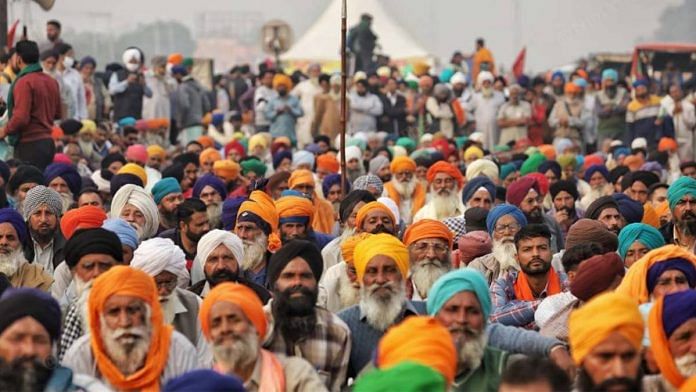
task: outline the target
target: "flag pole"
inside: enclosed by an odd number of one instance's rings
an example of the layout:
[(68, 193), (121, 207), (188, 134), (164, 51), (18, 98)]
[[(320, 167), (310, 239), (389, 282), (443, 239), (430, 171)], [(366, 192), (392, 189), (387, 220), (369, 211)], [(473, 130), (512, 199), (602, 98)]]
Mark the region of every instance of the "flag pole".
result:
[(347, 99), (346, 95), (347, 77), (346, 41), (347, 21), (347, 0), (342, 0), (341, 17), (341, 74), (340, 107), (340, 148), (341, 182), (341, 188), (344, 198), (347, 190), (345, 186), (346, 182), (346, 159), (345, 155), (346, 147), (346, 141)]

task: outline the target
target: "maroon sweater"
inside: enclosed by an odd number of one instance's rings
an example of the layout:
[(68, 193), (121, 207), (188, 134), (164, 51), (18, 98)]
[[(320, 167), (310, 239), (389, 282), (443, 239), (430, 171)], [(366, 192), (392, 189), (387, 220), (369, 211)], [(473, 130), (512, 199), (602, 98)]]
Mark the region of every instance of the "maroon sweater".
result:
[(8, 134), (20, 134), (19, 142), (30, 142), (47, 139), (51, 139), (51, 132), (54, 120), (61, 119), (61, 102), (58, 82), (50, 76), (42, 72), (34, 72), (22, 76), (14, 86), (14, 106), (12, 116), (9, 120), (6, 130)]

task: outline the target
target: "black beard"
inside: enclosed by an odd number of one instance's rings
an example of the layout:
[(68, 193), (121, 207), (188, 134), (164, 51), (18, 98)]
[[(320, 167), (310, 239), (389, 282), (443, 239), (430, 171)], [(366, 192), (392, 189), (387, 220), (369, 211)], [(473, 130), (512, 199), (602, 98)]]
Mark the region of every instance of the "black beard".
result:
[(192, 232), (189, 230), (188, 230), (184, 233), (188, 240), (196, 244), (197, 244), (202, 237), (202, 236), (206, 234), (207, 233), (201, 233), (197, 234)]
[(278, 91), (279, 96), (283, 97), (287, 96), (288, 92), (285, 90), (280, 90), (282, 91)]
[(371, 231), (371, 234), (377, 234), (384, 233), (392, 235), (394, 235), (394, 233), (385, 226), (381, 224), (380, 224)]
[(606, 95), (610, 98), (614, 98), (617, 94), (617, 87), (615, 86), (608, 86), (610, 87), (606, 87), (605, 90)]
[(544, 265), (541, 269), (537, 269), (531, 270), (527, 266), (523, 266), (520, 262), (520, 266), (522, 270), (526, 275), (531, 276), (539, 276), (547, 274), (551, 267), (551, 262), (547, 263), (543, 260), (538, 258), (530, 260), (530, 261), (527, 265), (531, 264), (531, 263), (536, 261), (539, 262), (539, 261), (543, 263)]
[(176, 227), (177, 223), (177, 215), (176, 210), (172, 211), (160, 211), (160, 217), (162, 225), (168, 228)]
[(35, 241), (41, 244), (46, 244), (50, 242), (54, 236), (56, 228), (50, 229), (42, 229), (36, 230), (31, 227), (29, 229), (32, 237)]
[[(316, 310), (315, 306), (318, 294), (318, 290), (312, 290), (302, 286), (295, 286), (282, 291), (274, 290), (274, 298), (272, 309), (274, 319), (278, 325), (280, 331), (287, 341), (294, 342), (311, 333), (314, 329), (316, 325)], [(300, 297), (291, 297), (291, 295), (298, 292), (303, 295)]]
[(585, 369), (581, 367), (578, 372), (576, 382), (577, 386), (577, 390), (587, 392), (602, 392), (607, 391), (610, 387), (618, 385), (624, 385), (628, 391), (633, 391), (638, 392), (642, 391), (642, 371), (639, 371), (639, 375), (636, 379), (632, 379), (623, 377), (619, 378), (612, 378), (605, 381), (599, 385), (595, 385)]
[(686, 211), (679, 220), (676, 220), (676, 223), (681, 233), (687, 236), (696, 236), (696, 215), (689, 211)]
[(553, 88), (553, 92), (557, 95), (562, 95), (563, 93), (563, 86), (554, 86)]
[(543, 215), (540, 208), (537, 207), (529, 212), (529, 213), (526, 212), (524, 213), (527, 219), (529, 224), (540, 224), (544, 223), (543, 220)]
[(0, 390), (7, 391), (35, 391), (44, 390), (48, 381), (51, 376), (53, 367), (46, 364), (57, 363), (50, 358), (46, 361), (42, 362), (35, 358), (21, 357), (8, 363), (0, 358)]
[(281, 242), (284, 243), (294, 239), (302, 239), (306, 240), (308, 238), (308, 234), (306, 231), (305, 233), (294, 236), (291, 237), (286, 234), (282, 232), (281, 233)]
[(380, 178), (384, 184), (390, 181), (392, 177), (391, 173), (380, 177)]
[(219, 270), (209, 276), (206, 273), (206, 279), (210, 286), (214, 287), (218, 284), (225, 282), (237, 282), (239, 277), (238, 273), (227, 270)]

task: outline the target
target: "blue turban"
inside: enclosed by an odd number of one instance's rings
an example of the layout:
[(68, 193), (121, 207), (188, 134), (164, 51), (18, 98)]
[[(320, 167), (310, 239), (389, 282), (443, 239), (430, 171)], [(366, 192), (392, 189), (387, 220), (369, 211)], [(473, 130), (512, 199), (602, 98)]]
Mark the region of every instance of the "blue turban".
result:
[(596, 172), (600, 172), (607, 181), (609, 181), (609, 172), (605, 165), (591, 165), (585, 172), (584, 176), (584, 180), (589, 183), (591, 178)]
[(0, 334), (17, 321), (26, 317), (31, 317), (45, 328), (53, 342), (59, 341), (61, 333), (61, 312), (59, 304), (50, 294), (40, 290), (32, 288), (11, 288), (4, 291), (0, 300), (0, 312), (3, 316), (0, 320)]
[(663, 273), (669, 270), (677, 270), (683, 272), (688, 282), (690, 288), (694, 288), (696, 285), (696, 268), (691, 261), (680, 258), (673, 258), (664, 261), (655, 263), (648, 269), (647, 278), (647, 288), (649, 293), (653, 292), (659, 278)]
[(573, 83), (577, 86), (584, 89), (586, 88), (588, 84), (586, 80), (583, 78), (577, 78), (573, 80)]
[(561, 177), (561, 168), (560, 164), (556, 161), (552, 160), (548, 160), (540, 164), (537, 171), (540, 173), (544, 174), (548, 171), (551, 170), (556, 176), (559, 180)]
[(104, 221), (102, 225), (103, 229), (110, 231), (116, 234), (120, 241), (122, 245), (128, 246), (134, 250), (138, 247), (139, 242), (137, 233), (135, 229), (127, 222), (123, 219), (119, 218), (112, 218)]
[(198, 178), (194, 185), (192, 195), (196, 198), (200, 198), (200, 194), (205, 186), (210, 186), (215, 189), (216, 192), (218, 192), (223, 200), (227, 198), (227, 193), (225, 183), (221, 179), (216, 176), (212, 174), (207, 174), (203, 176)]
[(635, 80), (632, 84), (633, 88), (636, 88), (642, 86), (647, 87), (645, 88), (649, 87), (649, 81), (646, 79), (641, 79), (643, 78)]
[(527, 220), (523, 212), (517, 207), (513, 205), (509, 204), (500, 204), (491, 210), (488, 214), (486, 221), (486, 225), (488, 233), (492, 235), (494, 228), (498, 220), (502, 217), (506, 215), (512, 215), (518, 223), (522, 226), (527, 226)]
[(638, 241), (650, 250), (658, 248), (666, 244), (660, 232), (655, 228), (649, 225), (642, 223), (631, 223), (620, 230), (618, 239), (619, 243), (618, 248), (618, 252), (622, 259), (624, 259), (628, 250), (634, 242)]
[(434, 316), (440, 311), (444, 304), (456, 294), (463, 291), (473, 291), (478, 299), (482, 309), (484, 320), (487, 320), (490, 314), (492, 305), (488, 285), (484, 277), (479, 271), (472, 268), (464, 268), (451, 271), (438, 278), (429, 291), (426, 304), (428, 314)]
[(28, 234), (28, 230), (25, 222), (22, 216), (15, 210), (11, 208), (2, 208), (0, 211), (0, 223), (10, 223), (14, 228), (18, 236), (21, 243), (24, 244), (27, 239)]
[(118, 120), (118, 123), (119, 127), (134, 126), (136, 122), (136, 119), (133, 117), (128, 116), (130, 117), (125, 117)]
[(696, 180), (691, 177), (687, 176), (680, 177), (668, 187), (667, 198), (669, 202), (670, 209), (674, 209), (677, 203), (684, 197), (688, 195), (696, 198)]
[(291, 161), (293, 160), (292, 152), (289, 150), (284, 150), (277, 152), (273, 157), (272, 162), (274, 170), (276, 170), (280, 165), (284, 159), (287, 159)]
[(603, 81), (609, 79), (611, 79), (616, 82), (618, 81), (618, 74), (616, 70), (612, 69), (606, 69), (602, 71), (601, 80)]
[(82, 184), (82, 179), (74, 166), (63, 163), (52, 163), (46, 167), (44, 171), (45, 185), (48, 186), (52, 180), (58, 177), (62, 178), (66, 182), (71, 193), (76, 197), (80, 192)]
[(298, 150), (293, 156), (292, 164), (294, 168), (302, 164), (306, 164), (313, 168), (315, 160), (315, 155), (308, 151), (302, 150)]
[(175, 178), (171, 177), (167, 177), (158, 181), (153, 187), (151, 191), (152, 195), (156, 204), (159, 204), (163, 198), (170, 194), (175, 193), (182, 193), (182, 189), (179, 183)]
[(501, 164), (500, 170), (499, 177), (502, 181), (503, 180), (516, 171), (517, 169), (515, 165), (511, 163), (507, 163), (502, 165)]
[(96, 61), (93, 57), (89, 56), (84, 56), (80, 61), (80, 68), (81, 68), (88, 64), (91, 64), (93, 68), (95, 68), (96, 71)]
[(613, 158), (617, 158), (623, 155), (623, 156), (627, 156), (631, 154), (631, 152), (630, 148), (626, 147), (619, 147), (615, 149), (612, 155), (615, 157)]
[(187, 69), (182, 65), (174, 65), (171, 69), (172, 76), (173, 75), (181, 75), (185, 76), (188, 75)]
[(212, 116), (211, 123), (215, 126), (220, 126), (223, 124), (224, 120), (224, 114), (222, 113), (213, 113)]
[(641, 222), (643, 218), (644, 210), (643, 206), (638, 202), (632, 199), (628, 196), (622, 193), (615, 193), (611, 196), (617, 203), (619, 212), (625, 220), (627, 224), (633, 223), (637, 223)]
[(462, 191), (462, 202), (465, 204), (472, 198), (476, 191), (482, 187), (487, 190), (491, 198), (491, 202), (495, 200), (496, 192), (496, 186), (488, 177), (484, 176), (478, 176), (469, 181), (468, 181)]
[(222, 209), (221, 219), (223, 224), (223, 229), (227, 231), (233, 230), (236, 225), (236, 220), (239, 209), (241, 205), (246, 199), (247, 197), (239, 196), (233, 198), (227, 199), (223, 202)]
[[(322, 184), (322, 188), (324, 197), (328, 197), (328, 194), (331, 187), (335, 185), (340, 184), (341, 178), (341, 174), (331, 174), (323, 178)], [(349, 193), (351, 189), (350, 181), (347, 178), (345, 184), (345, 194)]]
[(696, 317), (696, 294), (696, 290), (687, 290), (666, 295), (663, 300), (663, 305), (662, 320), (665, 333), (668, 338), (672, 335), (674, 331), (687, 321)]
[(563, 72), (559, 70), (553, 72), (552, 76), (552, 80), (560, 77), (563, 82), (565, 82), (565, 77)]
[(193, 370), (171, 379), (164, 385), (163, 392), (187, 392), (197, 390), (215, 392), (243, 392), (246, 390), (243, 385), (242, 381), (238, 378), (232, 375), (222, 374), (210, 369)]

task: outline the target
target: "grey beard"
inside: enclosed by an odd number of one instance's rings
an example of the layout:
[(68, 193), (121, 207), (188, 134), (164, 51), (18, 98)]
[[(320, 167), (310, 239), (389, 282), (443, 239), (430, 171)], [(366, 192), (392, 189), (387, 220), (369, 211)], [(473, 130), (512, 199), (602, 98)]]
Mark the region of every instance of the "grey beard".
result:
[(4, 274), (9, 278), (15, 275), (21, 264), (26, 261), (24, 257), (22, 248), (20, 247), (8, 255), (4, 254), (0, 254), (0, 273)]
[(240, 335), (234, 335), (234, 341), (230, 343), (229, 341), (216, 342), (212, 344), (212, 349), (215, 362), (219, 364), (228, 371), (233, 371), (246, 368), (258, 360), (259, 348), (259, 343), (257, 334), (255, 328), (249, 327), (246, 332)]
[(213, 203), (207, 206), (207, 213), (209, 221), (210, 227), (212, 229), (220, 227), (221, 221), (222, 203)]
[(451, 269), (450, 263), (446, 260), (444, 262), (436, 259), (426, 259), (415, 262), (413, 265), (411, 275), (411, 279), (421, 298), (425, 299), (435, 281)]
[(686, 378), (696, 376), (696, 354), (689, 353), (677, 358), (676, 357), (674, 361), (677, 368), (682, 375)]
[(417, 185), (417, 180), (414, 176), (410, 181), (406, 182), (401, 182), (395, 179), (392, 180), (392, 183), (395, 189), (402, 199), (410, 199), (414, 192)]
[(61, 200), (62, 208), (62, 212), (63, 214), (69, 210), (72, 206), (74, 203), (74, 198), (72, 193), (68, 192), (66, 193), (59, 193)]
[(452, 191), (446, 196), (442, 196), (439, 194), (434, 194), (431, 201), (434, 205), (436, 214), (436, 219), (441, 220), (446, 218), (455, 216), (459, 205), (459, 199), (458, 195), (456, 191)]
[(519, 264), (515, 258), (516, 252), (516, 248), (513, 242), (508, 242), (498, 241), (494, 239), (492, 247), (492, 253), (495, 259), (499, 264), (501, 273), (511, 269), (519, 270)]
[[(368, 324), (379, 331), (384, 331), (394, 323), (402, 312), (402, 306), (406, 300), (405, 285), (403, 281), (397, 285), (390, 282), (382, 286), (375, 284), (369, 287), (361, 286), (360, 291), (360, 301), (359, 306), (362, 313), (366, 315)], [(386, 298), (379, 297), (373, 293), (378, 287), (388, 286), (387, 285), (391, 286), (394, 291)]]
[[(107, 326), (104, 317), (101, 316), (101, 335), (105, 350), (109, 358), (118, 369), (122, 373), (127, 376), (132, 374), (139, 370), (144, 364), (149, 353), (152, 330), (150, 318), (150, 311), (146, 311), (145, 324), (137, 327), (125, 328), (120, 328), (112, 330)], [(127, 332), (140, 337), (131, 339), (124, 343), (117, 338)]]
[(173, 298), (175, 297), (176, 293), (176, 289), (171, 292), (171, 294), (165, 297), (160, 297), (159, 299), (163, 315), (163, 319), (166, 324), (172, 324), (176, 315), (174, 311), (174, 302)]
[(338, 287), (337, 293), (338, 293), (341, 309), (344, 309), (354, 305), (357, 305), (360, 301), (360, 289), (353, 286), (352, 283), (345, 272), (339, 276)]
[(243, 240), (243, 242), (245, 253), (241, 265), (242, 270), (247, 271), (253, 271), (265, 261), (267, 244), (267, 237), (264, 235), (259, 235), (252, 241)]
[[(458, 370), (473, 370), (479, 367), (481, 363), (487, 343), (487, 336), (484, 332), (476, 331), (476, 336), (463, 338), (458, 339), (455, 343), (458, 354)], [(469, 331), (474, 332), (470, 328)]]

